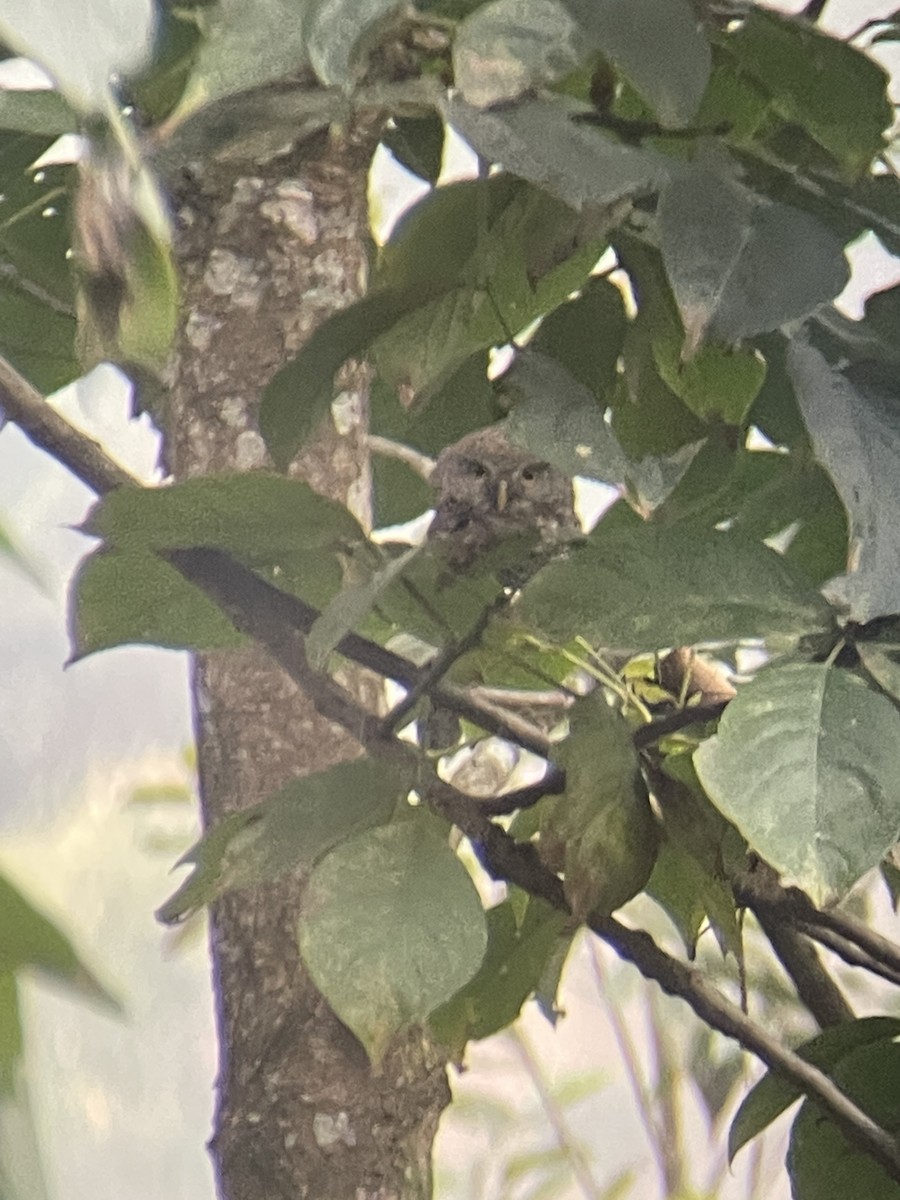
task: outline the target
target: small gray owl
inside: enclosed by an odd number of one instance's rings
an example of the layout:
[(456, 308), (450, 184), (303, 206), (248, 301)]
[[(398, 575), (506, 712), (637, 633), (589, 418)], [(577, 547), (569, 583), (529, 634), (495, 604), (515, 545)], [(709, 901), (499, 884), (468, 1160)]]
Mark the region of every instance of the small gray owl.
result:
[(567, 541), (579, 532), (571, 479), (547, 462), (508, 441), (501, 429), (495, 426), (471, 433), (440, 452), (430, 481), (436, 492), (436, 514), (429, 530), (429, 539), (440, 540), (449, 565), (462, 569), (472, 564), (480, 554), (507, 536), (535, 531), (544, 545), (551, 546)]

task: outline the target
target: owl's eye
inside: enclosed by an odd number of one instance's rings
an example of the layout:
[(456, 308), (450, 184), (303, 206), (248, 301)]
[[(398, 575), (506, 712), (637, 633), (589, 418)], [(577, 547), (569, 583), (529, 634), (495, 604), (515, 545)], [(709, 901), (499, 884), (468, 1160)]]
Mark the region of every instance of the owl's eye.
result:
[(531, 482), (543, 475), (548, 471), (550, 464), (543, 462), (529, 464), (522, 469), (521, 474), (521, 478), (526, 482)]

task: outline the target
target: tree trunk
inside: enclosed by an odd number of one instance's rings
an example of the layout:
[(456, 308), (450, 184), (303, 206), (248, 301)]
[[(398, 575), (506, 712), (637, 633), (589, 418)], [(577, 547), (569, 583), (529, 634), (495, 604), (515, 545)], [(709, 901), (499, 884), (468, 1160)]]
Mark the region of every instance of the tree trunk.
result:
[[(211, 938), (220, 1049), (217, 1114), (211, 1147), (223, 1200), (356, 1200), (429, 1196), (431, 1142), (449, 1096), (443, 1063), (417, 1032), (389, 1053), (378, 1076), (372, 1076), (363, 1048), (319, 995), (300, 964), (294, 931), (302, 880), (293, 878), (227, 895), (212, 907)], [(366, 285), (367, 173), (375, 138), (371, 123), (336, 139), (323, 137), (265, 165), (212, 164), (184, 186), (177, 202), (185, 314), (174, 366), (171, 409), (166, 418), (168, 462), (177, 478), (266, 465), (255, 418), (261, 389), (322, 319), (358, 297)], [(259, 649), (199, 655), (194, 669), (194, 702), (202, 806), (206, 826), (264, 798), (294, 776), (322, 769), (360, 752), (347, 735), (318, 716), (304, 695)], [(368, 489), (362, 418), (365, 405), (365, 371), (356, 370), (345, 381), (346, 410), (357, 417), (341, 435), (329, 424), (294, 466), (319, 491), (351, 504), (358, 517)]]

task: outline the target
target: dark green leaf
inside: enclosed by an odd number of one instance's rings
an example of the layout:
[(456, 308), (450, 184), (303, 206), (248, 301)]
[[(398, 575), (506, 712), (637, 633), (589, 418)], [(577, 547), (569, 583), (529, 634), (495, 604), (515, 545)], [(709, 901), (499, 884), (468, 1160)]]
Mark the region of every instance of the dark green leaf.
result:
[[(802, 1107), (792, 1128), (787, 1167), (795, 1200), (841, 1200), (849, 1195), (865, 1196), (869, 1200), (898, 1200), (900, 1185), (870, 1155), (852, 1145), (844, 1133), (824, 1116), (819, 1106), (807, 1100)], [(840, 1059), (833, 1071), (835, 1082), (875, 1122), (894, 1136), (900, 1129), (900, 1044), (890, 1043), (862, 1047)]]
[(550, 564), (525, 588), (516, 612), (552, 637), (565, 640), (578, 633), (603, 647), (646, 649), (753, 638), (789, 638), (829, 626), (832, 611), (817, 592), (808, 586), (774, 550), (734, 532), (711, 532), (688, 521), (673, 525), (644, 522), (620, 504), (598, 526), (585, 542), (570, 549), (567, 559)]
[(75, 113), (58, 92), (49, 90), (12, 90), (2, 89), (0, 93), (0, 128), (33, 134), (58, 136), (68, 132), (75, 132), (77, 128), (77, 118)]
[(659, 828), (649, 803), (628, 725), (623, 718), (609, 707), (604, 696), (599, 691), (579, 702), (571, 716), (569, 737), (560, 745), (555, 757), (566, 773), (566, 792), (561, 797), (546, 797), (541, 801), (540, 854), (555, 869), (563, 872), (565, 892), (575, 917), (583, 919), (596, 912), (606, 916), (642, 890), (650, 876), (658, 850)]
[[(841, 1025), (825, 1032), (796, 1048), (796, 1053), (806, 1061), (822, 1069), (830, 1069), (855, 1050), (874, 1043), (883, 1052), (887, 1043), (900, 1034), (900, 1020), (888, 1017), (868, 1017)], [(731, 1161), (740, 1149), (763, 1131), (802, 1094), (798, 1087), (778, 1074), (769, 1071), (748, 1093), (733, 1120), (729, 1132), (729, 1158)]]
[(471, 981), (453, 997), (430, 1014), (429, 1023), (436, 1036), (455, 1057), (461, 1057), (468, 1040), (484, 1038), (503, 1029), (516, 1019), (523, 1004), (539, 987), (549, 963), (559, 950), (569, 945), (571, 935), (565, 936), (566, 916), (539, 899), (529, 898), (523, 917), (508, 899), (487, 912), (487, 948), (481, 968)]
[(71, 592), (70, 633), (74, 660), (114, 646), (137, 643), (180, 649), (223, 649), (242, 645), (244, 640), (221, 610), (177, 571), (154, 553), (140, 550), (101, 550), (88, 556), (78, 569)]
[(443, 159), (445, 129), (443, 121), (435, 113), (422, 117), (396, 117), (385, 132), (382, 139), (383, 144), (403, 167), (431, 184), (436, 183), (441, 171)]
[(231, 888), (273, 880), (287, 871), (308, 870), (332, 848), (363, 831), (388, 822), (407, 785), (394, 770), (367, 758), (339, 764), (322, 772), (294, 779), (266, 800), (225, 817), (181, 858), (178, 865), (192, 864), (192, 872), (156, 914), (166, 924), (178, 923)]
[(301, 955), (312, 978), (337, 1014), (363, 1042), (373, 1062), (378, 1063), (393, 1035), (407, 1025), (419, 1023), (469, 981), (479, 969), (487, 944), (485, 918), (478, 894), (465, 868), (448, 846), (446, 831), (421, 811), (401, 822), (373, 830), (342, 843), (315, 867), (304, 893), (298, 931)]
[(682, 358), (682, 345), (675, 339), (657, 338), (653, 344), (654, 357), (662, 379), (693, 413), (705, 420), (717, 417), (730, 424), (741, 425), (764, 381), (766, 369), (764, 358), (752, 349), (728, 348), (718, 345), (704, 345), (686, 361)]
[(849, 672), (819, 664), (792, 664), (766, 669), (739, 691), (722, 716), (717, 735), (704, 743), (694, 754), (698, 775), (716, 806), (733, 822), (758, 854), (820, 904), (842, 895), (869, 869), (877, 864), (900, 835), (900, 717), (895, 706)]
[(883, 132), (892, 124), (893, 114), (887, 95), (887, 76), (883, 68), (860, 50), (843, 41), (826, 35), (809, 24), (754, 6), (729, 41), (741, 67), (766, 89), (783, 118), (806, 129), (852, 177), (863, 174), (884, 145)]
[(695, 114), (708, 82), (711, 66), (711, 52), (701, 24), (687, 0), (564, 0), (591, 46), (600, 49), (616, 66), (653, 109), (664, 126), (677, 128), (688, 123)]
[(801, 318), (840, 293), (850, 276), (841, 240), (808, 214), (758, 197), (725, 174), (696, 165), (673, 178), (662, 195), (659, 211), (662, 253), (687, 336), (686, 350), (693, 353), (707, 337), (729, 343), (777, 328), (788, 321)]
[(162, 550), (210, 546), (231, 553), (247, 564), (273, 566), (294, 562), (298, 554), (365, 540), (361, 528), (343, 505), (320, 496), (304, 483), (272, 473), (264, 471), (197, 478), (156, 489), (119, 488), (97, 504), (82, 527), (83, 532), (106, 539), (107, 544), (122, 550)]
[(611, 395), (617, 375), (617, 366), (622, 350), (626, 327), (626, 317), (622, 291), (606, 278), (591, 278), (577, 297), (559, 306), (543, 320), (531, 344), (534, 349), (562, 363), (570, 375), (602, 401)]

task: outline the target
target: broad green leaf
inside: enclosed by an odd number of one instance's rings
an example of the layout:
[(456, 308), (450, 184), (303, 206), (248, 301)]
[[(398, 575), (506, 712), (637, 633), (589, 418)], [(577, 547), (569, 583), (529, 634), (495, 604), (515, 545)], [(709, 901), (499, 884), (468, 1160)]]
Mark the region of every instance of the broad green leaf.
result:
[(577, 297), (559, 306), (544, 319), (530, 345), (537, 351), (561, 362), (569, 373), (602, 402), (611, 395), (617, 376), (617, 367), (622, 351), (626, 327), (626, 317), (622, 290), (605, 278), (595, 277), (590, 279)]
[(733, 425), (741, 424), (764, 382), (766, 370), (765, 359), (753, 349), (706, 344), (685, 362), (681, 355), (682, 347), (676, 340), (659, 338), (653, 342), (654, 357), (662, 379), (693, 413), (702, 419), (719, 418)]
[(623, 483), (629, 474), (628, 460), (604, 417), (604, 409), (592, 393), (574, 378), (561, 363), (543, 353), (526, 349), (518, 357), (501, 382), (502, 389), (513, 398), (513, 409), (503, 425), (510, 440), (525, 447), (568, 474), (588, 476), (613, 484)]
[(30, 294), (27, 281), (19, 280), (8, 282), (3, 279), (0, 283), (0, 353), (37, 388), (44, 392), (51, 392), (71, 382), (82, 373), (75, 352), (76, 322), (74, 316)]
[(29, 967), (51, 977), (82, 999), (87, 999), (115, 1012), (121, 1012), (121, 1005), (80, 959), (68, 937), (44, 915), (4, 876), (0, 875), (0, 976), (8, 976)]
[(384, 593), (405, 570), (414, 557), (419, 553), (419, 547), (412, 548), (387, 561), (364, 582), (346, 587), (339, 592), (316, 620), (307, 638), (306, 646), (310, 664), (316, 670), (323, 670), (330, 654), (345, 635), (359, 625)]
[(700, 21), (687, 0), (563, 0), (590, 44), (612, 61), (654, 111), (664, 126), (676, 128), (686, 125), (694, 116), (708, 83), (711, 67), (711, 52)]
[(659, 208), (662, 255), (684, 326), (688, 358), (709, 337), (729, 344), (806, 316), (841, 292), (850, 275), (840, 239), (805, 212), (759, 197), (731, 178), (706, 166), (695, 165), (674, 177), (663, 192)]
[(76, 114), (59, 93), (52, 90), (14, 90), (2, 89), (0, 93), (0, 129), (17, 131), (32, 134), (58, 136), (68, 132), (75, 132), (77, 125)]
[(536, 99), (490, 111), (478, 109), (453, 96), (443, 104), (443, 116), (480, 154), (492, 161), (501, 162), (506, 169), (548, 191), (575, 210), (616, 205), (637, 192), (657, 187), (665, 178), (670, 167), (664, 156), (649, 151), (632, 148), (572, 120), (577, 115), (593, 111), (588, 107), (560, 96), (553, 100)]
[(893, 122), (893, 112), (887, 97), (887, 76), (883, 68), (854, 46), (824, 34), (809, 24), (754, 6), (728, 43), (740, 66), (766, 89), (784, 120), (797, 123), (822, 145), (850, 176), (861, 176), (884, 145), (883, 133)]
[(481, 968), (471, 981), (449, 1000), (429, 1015), (429, 1024), (435, 1035), (454, 1056), (461, 1057), (467, 1041), (486, 1037), (503, 1029), (516, 1019), (524, 1002), (538, 989), (551, 958), (562, 945), (568, 946), (571, 935), (566, 936), (566, 916), (538, 899), (530, 898), (522, 917), (517, 913), (511, 900), (506, 900), (487, 911), (487, 948)]
[(829, 627), (832, 612), (821, 596), (796, 574), (780, 555), (758, 542), (733, 532), (712, 532), (689, 521), (670, 524), (643, 521), (619, 504), (584, 542), (571, 548), (566, 559), (548, 565), (525, 589), (516, 610), (525, 624), (534, 624), (550, 637), (566, 640), (577, 634), (608, 648), (647, 649), (754, 638), (791, 638)]
[(209, 650), (231, 648), (244, 644), (244, 639), (217, 605), (155, 553), (139, 549), (111, 550), (99, 549), (86, 557), (77, 570), (70, 594), (70, 633), (73, 660), (119, 645), (140, 643), (176, 649)]
[(422, 515), (433, 503), (433, 494), (426, 481), (406, 463), (390, 456), (373, 452), (371, 460), (373, 525), (377, 529), (404, 523)]
[(242, 0), (218, 0), (217, 4), (201, 6), (201, 28), (204, 35), (185, 105), (187, 109), (239, 93), (302, 71), (308, 65), (306, 12), (306, 0), (257, 0), (250, 6)]
[[(874, 1044), (883, 1052), (886, 1044), (900, 1034), (900, 1019), (882, 1016), (863, 1018), (829, 1029), (796, 1048), (795, 1052), (806, 1062), (829, 1071), (855, 1050)], [(770, 1070), (754, 1086), (744, 1099), (731, 1124), (728, 1144), (729, 1160), (733, 1159), (740, 1149), (761, 1133), (783, 1112), (803, 1094), (796, 1085)]]
[(740, 941), (733, 897), (726, 882), (707, 872), (685, 847), (663, 839), (651, 875), (646, 885), (646, 892), (662, 907), (673, 922), (691, 959), (695, 956), (698, 937), (706, 923), (714, 924), (723, 950), (739, 947)]
[[(795, 1200), (840, 1200), (851, 1195), (865, 1196), (869, 1200), (895, 1200), (900, 1194), (900, 1185), (869, 1155), (853, 1146), (844, 1133), (825, 1117), (818, 1106), (807, 1100), (802, 1107), (793, 1126), (786, 1164)], [(840, 1060), (833, 1070), (834, 1080), (877, 1124), (895, 1136), (900, 1130), (900, 1044), (890, 1043), (860, 1047)]]
[(740, 690), (723, 715), (717, 735), (701, 745), (694, 756), (698, 775), (716, 806), (734, 823), (756, 853), (820, 904), (843, 895), (867, 870), (876, 865), (900, 834), (900, 715), (888, 699), (871, 691), (857, 675), (821, 664), (793, 664), (766, 669)]
[(534, 88), (561, 78), (574, 70), (585, 53), (590, 51), (573, 19), (557, 0), (493, 0), (476, 9), (459, 27), (453, 42), (454, 81), (464, 100), (478, 108), (513, 100)]
[(73, 106), (87, 113), (105, 111), (112, 98), (110, 87), (113, 76), (134, 71), (147, 60), (152, 49), (155, 15), (152, 0), (4, 0), (0, 16), (0, 37), (4, 43), (44, 67)]
[(299, 553), (365, 540), (361, 528), (343, 505), (320, 496), (304, 483), (269, 472), (262, 471), (196, 478), (162, 488), (119, 488), (96, 505), (81, 528), (84, 533), (99, 537), (118, 550), (160, 550), (199, 547), (217, 548), (234, 554), (247, 564), (272, 566), (293, 561)]
[(832, 367), (822, 353), (801, 336), (791, 341), (788, 353), (788, 369), (817, 457), (832, 477), (847, 510), (856, 547), (854, 572), (842, 582), (854, 620), (862, 622), (900, 611), (900, 581), (896, 568), (900, 547), (900, 486), (895, 469), (896, 455), (900, 442), (900, 427), (895, 386), (874, 388), (854, 385), (845, 373)]
[(563, 872), (565, 894), (575, 916), (583, 920), (593, 913), (607, 915), (636, 895), (647, 883), (653, 868), (659, 843), (659, 828), (649, 803), (627, 722), (611, 708), (599, 691), (579, 702), (571, 717), (569, 734), (554, 756), (566, 773), (566, 792), (561, 797), (546, 797), (541, 801), (540, 854), (552, 868)]
[(304, 892), (298, 930), (301, 955), (315, 983), (334, 1010), (362, 1042), (377, 1065), (393, 1035), (407, 1025), (424, 1021), (429, 1014), (473, 978), (480, 966), (488, 942), (481, 901), (465, 868), (448, 846), (446, 832), (422, 811), (404, 821), (377, 829), (343, 842), (316, 866)]
[(884, 649), (880, 648), (878, 642), (867, 642), (857, 641), (856, 647), (861, 662), (866, 671), (883, 690), (896, 701), (900, 701), (900, 664)]
[(306, 47), (310, 62), (320, 82), (325, 86), (339, 87), (349, 92), (365, 68), (365, 58), (361, 51), (377, 22), (399, 7), (399, 0), (307, 0), (303, 20)]
[(334, 847), (363, 831), (388, 821), (407, 786), (394, 770), (367, 758), (340, 764), (315, 774), (294, 779), (262, 802), (225, 817), (181, 858), (177, 865), (192, 864), (192, 872), (157, 912), (158, 919), (167, 924), (178, 923), (229, 889), (272, 880), (290, 870), (308, 870)]
[[(376, 289), (363, 299), (352, 304), (318, 326), (297, 355), (277, 371), (264, 390), (259, 415), (259, 429), (277, 466), (286, 467), (309, 436), (330, 410), (335, 373), (348, 357), (361, 355), (379, 334), (389, 329), (414, 306), (412, 295)], [(422, 303), (421, 294), (414, 303)]]

